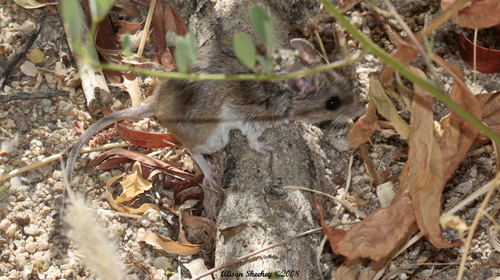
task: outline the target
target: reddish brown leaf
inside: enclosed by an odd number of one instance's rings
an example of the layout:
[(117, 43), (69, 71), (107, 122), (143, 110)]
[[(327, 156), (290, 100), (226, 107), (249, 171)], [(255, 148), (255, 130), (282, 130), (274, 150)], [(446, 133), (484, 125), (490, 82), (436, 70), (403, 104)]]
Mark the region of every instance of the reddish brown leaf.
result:
[(476, 61), (475, 66), (477, 71), (488, 74), (492, 73), (496, 73), (500, 72), (500, 51), (481, 47), (475, 44), (465, 36), (463, 29), (460, 35), (460, 43), (458, 46), (460, 55), (464, 62), (472, 68), (474, 68), (474, 47), (476, 50)]
[(324, 213), (321, 207), (317, 203), (315, 199), (315, 194), (313, 194), (311, 198), (312, 200), (313, 205), (317, 210), (319, 214), (320, 218), (320, 222), (323, 229), (323, 231), (328, 237), (331, 246), (333, 251), (335, 251), (334, 247), (337, 246), (338, 243), (342, 242), (346, 234), (346, 232), (347, 231), (330, 229), (326, 223), (324, 217)]
[(203, 190), (200, 186), (200, 182), (197, 181), (193, 179), (194, 180), (185, 180), (174, 188), (174, 195), (175, 205), (179, 205), (190, 199), (196, 199), (201, 200), (204, 198), (204, 194)]
[(170, 174), (176, 176), (187, 179), (192, 179), (194, 176), (181, 170), (157, 159), (138, 153), (124, 149), (118, 148), (120, 149), (113, 149), (103, 153), (97, 158), (92, 161), (88, 163), (86, 168), (92, 168), (100, 164), (102, 161), (111, 156), (118, 155), (125, 156), (129, 158), (151, 166), (163, 169)]
[(377, 261), (385, 258), (394, 250), (398, 248), (401, 240), (405, 240), (413, 223), (415, 222), (411, 200), (406, 192), (393, 201), (391, 206), (379, 209), (373, 212), (365, 219), (351, 228), (346, 234), (344, 238), (338, 242), (332, 247), (335, 252), (343, 255), (350, 259), (355, 259), (360, 257), (367, 258)]
[(165, 27), (165, 31), (171, 30), (177, 34), (181, 36), (184, 36), (188, 31), (187, 25), (185, 23), (183, 19), (180, 15), (172, 5), (166, 5), (165, 8), (163, 16), (164, 16)]
[(130, 22), (122, 20), (118, 20), (117, 23), (119, 27), (117, 33), (117, 35), (121, 35), (127, 33), (129, 33), (133, 35), (140, 31), (142, 24), (138, 23)]
[[(439, 145), (443, 155), (444, 177), (445, 182), (451, 176), (460, 163), (472, 144), (477, 135), (479, 130), (469, 122), (459, 116), (456, 112), (452, 111), (446, 125), (441, 127), (443, 131), (442, 137), (439, 140)], [(478, 101), (466, 85), (463, 75), (459, 67), (436, 56), (434, 59), (452, 75), (455, 79), (451, 92), (451, 98), (463, 107), (477, 118), (481, 120), (481, 110)]]
[[(480, 104), (482, 115), (482, 121), (498, 134), (500, 134), (500, 92), (491, 93), (479, 94), (475, 96)], [(474, 145), (481, 145), (486, 143), (491, 140), (483, 133), (480, 130), (473, 144)]]
[(179, 145), (180, 143), (172, 134), (168, 133), (152, 133), (140, 131), (128, 128), (121, 124), (116, 124), (118, 135), (123, 139), (135, 145), (148, 148), (159, 148), (170, 147), (175, 145)]
[[(471, 4), (460, 11), (457, 15), (453, 17), (453, 21), (458, 24), (465, 27), (474, 28), (485, 28), (493, 26), (500, 24), (500, 18), (498, 15), (500, 12), (500, 1), (496, 0), (474, 0)], [(444, 10), (454, 3), (457, 0), (441, 0), (441, 6), (443, 10)]]
[(120, 14), (124, 14), (128, 16), (133, 18), (137, 18), (140, 17), (140, 12), (138, 8), (131, 2), (127, 0), (116, 0), (115, 4), (114, 5), (114, 9), (118, 9)]
[[(432, 105), (432, 96), (420, 87), (415, 84), (414, 97), (412, 104), (411, 127), (410, 135), (408, 143), (409, 149), (408, 161), (407, 163), (409, 171), (408, 181), (402, 183), (407, 184), (411, 198), (417, 223), (420, 229), (427, 237), (433, 245), (439, 248), (447, 248), (461, 243), (449, 243), (442, 236), (439, 224), (439, 218), (440, 214), (442, 189), (445, 183), (444, 176), (443, 155), (439, 145), (435, 134)], [(412, 71), (418, 75), (423, 79), (427, 79), (425, 75), (421, 70), (411, 67)]]
[[(118, 49), (118, 45), (115, 39), (115, 35), (110, 18), (107, 15), (98, 25), (98, 30), (96, 34), (96, 45), (101, 49), (110, 50), (114, 50)], [(120, 72), (111, 70), (105, 70), (105, 74), (108, 79), (111, 83), (117, 84), (122, 83), (122, 76)], [(87, 19), (91, 22), (91, 16), (90, 9), (88, 0), (82, 2)]]
[(350, 147), (357, 147), (362, 144), (367, 142), (372, 135), (376, 130), (381, 128), (377, 124), (378, 119), (374, 118), (374, 122), (368, 123), (365, 116), (361, 116), (356, 122), (350, 131), (348, 135), (348, 141)]

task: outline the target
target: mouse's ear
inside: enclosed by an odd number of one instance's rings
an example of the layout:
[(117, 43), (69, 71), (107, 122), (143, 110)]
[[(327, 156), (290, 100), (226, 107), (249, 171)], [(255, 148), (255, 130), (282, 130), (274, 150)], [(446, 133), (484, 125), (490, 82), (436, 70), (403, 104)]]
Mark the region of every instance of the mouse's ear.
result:
[(299, 52), (299, 56), (302, 61), (307, 64), (313, 64), (326, 61), (321, 54), (318, 53), (311, 42), (301, 38), (295, 38), (290, 40), (290, 45), (294, 48)]
[[(314, 80), (312, 76), (308, 75), (309, 76), (301, 76), (294, 78), (288, 80), (288, 84), (290, 88), (296, 92), (294, 95), (299, 100), (305, 99), (307, 96), (315, 90)], [(289, 72), (295, 72), (299, 71), (304, 69), (297, 64), (293, 64), (289, 70)]]

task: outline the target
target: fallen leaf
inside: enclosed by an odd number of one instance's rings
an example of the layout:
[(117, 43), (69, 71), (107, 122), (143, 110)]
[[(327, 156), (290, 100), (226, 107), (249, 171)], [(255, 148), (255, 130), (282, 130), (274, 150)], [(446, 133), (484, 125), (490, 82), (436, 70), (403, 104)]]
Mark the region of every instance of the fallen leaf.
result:
[[(471, 4), (463, 9), (456, 15), (451, 19), (456, 23), (462, 26), (472, 28), (485, 28), (493, 26), (500, 24), (500, 18), (498, 15), (500, 12), (500, 1), (496, 0), (473, 0)], [(457, 0), (441, 0), (441, 8), (444, 10), (454, 3)]]
[(179, 205), (184, 203), (186, 200), (193, 199), (203, 200), (204, 196), (204, 194), (203, 190), (200, 186), (200, 182), (199, 182), (195, 180), (191, 180), (187, 179), (188, 180), (185, 180), (181, 183), (177, 185), (176, 186), (174, 190), (174, 197), (175, 205)]
[(205, 245), (212, 241), (216, 235), (216, 227), (214, 221), (211, 220), (204, 217), (194, 216), (190, 215), (184, 210), (179, 211), (179, 221), (180, 225), (179, 230), (179, 242), (186, 244), (189, 243), (185, 235), (183, 227), (186, 226), (192, 229), (194, 234), (193, 238), (196, 238), (197, 242)]
[(139, 86), (136, 75), (134, 74), (129, 73), (125, 73), (123, 76), (123, 85), (128, 93), (130, 97), (132, 105), (132, 107), (136, 107), (139, 106), (142, 100), (142, 93)]
[[(482, 121), (489, 127), (498, 134), (500, 134), (500, 92), (495, 92), (493, 93), (478, 94), (474, 96), (477, 98), (477, 99), (481, 108), (482, 116)], [(482, 145), (487, 143), (491, 140), (481, 131), (479, 131), (477, 136), (472, 145)]]
[(369, 122), (366, 121), (366, 116), (364, 115), (359, 118), (351, 129), (348, 135), (348, 142), (350, 147), (357, 147), (362, 144), (367, 142), (376, 130), (378, 130), (381, 128), (377, 124), (377, 117), (371, 118), (375, 121)]
[[(446, 248), (458, 245), (461, 243), (449, 243), (442, 236), (439, 221), (441, 206), (441, 201), (442, 189), (444, 186), (444, 175), (443, 156), (435, 134), (432, 105), (432, 96), (426, 91), (417, 85), (414, 85), (414, 99), (412, 103), (411, 127), (410, 136), (408, 140), (409, 151), (407, 164), (409, 169), (409, 174), (408, 181), (403, 183), (408, 186), (411, 199), (413, 204), (414, 212), (419, 228), (427, 237), (433, 245), (439, 248)], [(427, 79), (424, 73), (419, 69), (411, 67), (409, 68), (422, 79)]]
[(123, 139), (135, 145), (152, 149), (157, 148), (162, 148), (180, 145), (180, 142), (172, 134), (168, 133), (153, 133), (140, 131), (133, 129), (127, 127), (120, 123), (116, 125), (118, 135)]
[(58, 3), (41, 3), (35, 0), (14, 0), (15, 3), (22, 7), (26, 9), (34, 9), (44, 7), (48, 5), (55, 5)]
[(134, 198), (138, 195), (152, 188), (152, 183), (148, 181), (142, 177), (141, 163), (137, 161), (133, 165), (131, 173), (123, 176), (123, 180), (120, 183), (125, 191), (116, 199), (116, 203), (120, 203), (124, 202), (129, 201)]
[(88, 169), (96, 167), (98, 165), (108, 157), (117, 155), (124, 156), (131, 159), (153, 167), (158, 168), (164, 169), (167, 173), (167, 175), (175, 176), (186, 179), (192, 179), (193, 175), (183, 171), (169, 164), (149, 156), (128, 150), (119, 148), (120, 149), (113, 149), (103, 153), (97, 158), (88, 163), (86, 167)]
[[(479, 129), (461, 117), (453, 110), (450, 114), (450, 118), (446, 126), (442, 126), (443, 134), (439, 141), (440, 148), (443, 154), (444, 176), (445, 182), (451, 176), (456, 169), (471, 146), (478, 133)], [(459, 67), (452, 63), (448, 62), (437, 56), (433, 58), (438, 64), (447, 70), (455, 80), (453, 84), (450, 96), (456, 102), (477, 118), (482, 119), (481, 109), (478, 101), (465, 83), (465, 79)]]
[(122, 213), (139, 215), (144, 213), (145, 212), (150, 209), (153, 209), (160, 213), (160, 209), (156, 205), (147, 203), (143, 204), (138, 208), (133, 208), (125, 206), (119, 203), (114, 199), (113, 198), (111, 187), (115, 182), (123, 177), (123, 175), (121, 176), (117, 176), (112, 178), (107, 182), (106, 197), (107, 200), (111, 207), (115, 210)]
[(38, 70), (34, 64), (28, 60), (26, 60), (21, 64), (20, 69), (26, 76), (34, 77), (37, 75), (38, 71)]
[(37, 49), (32, 49), (26, 56), (31, 62), (36, 63), (41, 63), (45, 61), (46, 61), (44, 54), (41, 50)]
[(197, 254), (203, 247), (201, 245), (183, 244), (175, 241), (167, 237), (159, 235), (153, 232), (147, 232), (143, 234), (138, 233), (136, 240), (138, 242), (144, 242), (149, 245), (153, 246), (156, 249), (167, 253), (180, 255), (185, 256)]
[(384, 89), (378, 76), (373, 74), (370, 77), (370, 83), (369, 94), (372, 99), (375, 103), (377, 108), (377, 111), (388, 120), (391, 122), (394, 127), (402, 137), (407, 139), (409, 134), (410, 128), (408, 124), (401, 118), (396, 108), (386, 93)]
[(402, 240), (406, 240), (410, 229), (415, 220), (411, 201), (407, 193), (398, 197), (389, 207), (378, 209), (373, 212), (365, 219), (351, 228), (346, 234), (344, 238), (331, 247), (334, 251), (350, 259), (355, 259), (360, 257), (367, 258), (377, 261), (385, 258), (398, 248)]

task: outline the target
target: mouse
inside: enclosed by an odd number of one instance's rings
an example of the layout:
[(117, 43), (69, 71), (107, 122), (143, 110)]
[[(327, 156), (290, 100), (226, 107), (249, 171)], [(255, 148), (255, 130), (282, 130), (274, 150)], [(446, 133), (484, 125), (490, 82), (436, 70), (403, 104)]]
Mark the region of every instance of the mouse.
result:
[[(123, 120), (140, 120), (147, 117), (153, 117), (183, 144), (204, 175), (203, 185), (214, 188), (217, 184), (214, 171), (203, 155), (215, 153), (225, 148), (230, 139), (230, 130), (239, 129), (247, 138), (250, 148), (264, 155), (272, 151), (272, 142), (259, 142), (259, 138), (266, 129), (293, 120), (300, 120), (315, 123), (331, 120), (339, 124), (360, 116), (364, 110), (364, 106), (355, 93), (350, 81), (334, 70), (329, 71), (290, 79), (286, 82), (274, 81), (200, 81), (167, 79), (161, 80), (154, 90), (151, 104), (128, 108), (114, 112), (94, 123), (79, 137), (71, 151), (66, 165), (66, 176), (70, 182), (77, 157), (82, 147), (95, 134), (112, 123)], [(244, 65), (235, 55), (230, 40), (218, 40), (199, 48), (198, 59), (190, 64), (189, 72), (203, 74), (251, 74), (255, 72)], [(297, 38), (290, 42), (297, 59), (287, 71), (298, 71), (311, 68), (325, 63), (323, 58), (308, 40)], [(258, 47), (259, 54), (265, 53), (262, 48)]]

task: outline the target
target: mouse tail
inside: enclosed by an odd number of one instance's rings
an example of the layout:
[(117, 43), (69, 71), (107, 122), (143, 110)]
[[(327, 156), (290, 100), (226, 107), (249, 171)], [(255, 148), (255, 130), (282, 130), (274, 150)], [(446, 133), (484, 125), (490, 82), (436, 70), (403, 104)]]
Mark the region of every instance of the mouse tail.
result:
[(78, 139), (72, 149), (68, 158), (66, 168), (66, 178), (71, 184), (71, 180), (75, 163), (81, 149), (89, 140), (90, 138), (104, 128), (118, 121), (127, 120), (131, 120), (135, 121), (143, 119), (147, 117), (151, 117), (155, 115), (153, 111), (151, 106), (149, 104), (136, 107), (132, 107), (112, 113), (105, 117), (101, 119), (92, 125), (86, 130), (82, 134)]

